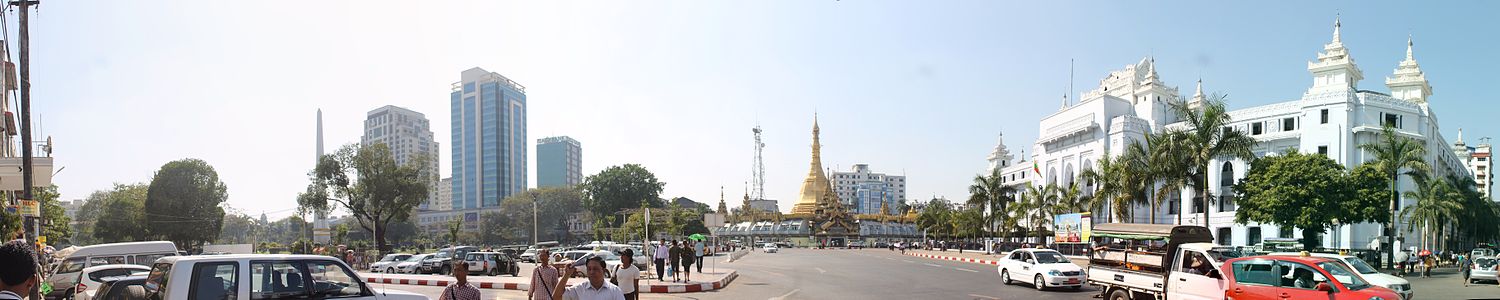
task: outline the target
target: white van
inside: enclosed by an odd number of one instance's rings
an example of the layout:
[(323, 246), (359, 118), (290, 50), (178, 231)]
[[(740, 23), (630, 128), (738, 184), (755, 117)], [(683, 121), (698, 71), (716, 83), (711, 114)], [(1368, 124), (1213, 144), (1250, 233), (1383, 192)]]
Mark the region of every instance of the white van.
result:
[(46, 281), (55, 287), (69, 287), (65, 289), (58, 288), (44, 297), (49, 300), (65, 298), (73, 294), (72, 288), (76, 285), (81, 271), (85, 268), (93, 266), (112, 264), (132, 264), (146, 266), (150, 266), (159, 258), (179, 255), (174, 243), (167, 241), (152, 241), (148, 242), (135, 242), (103, 244), (79, 247), (70, 252), (58, 252), (60, 261), (54, 268)]

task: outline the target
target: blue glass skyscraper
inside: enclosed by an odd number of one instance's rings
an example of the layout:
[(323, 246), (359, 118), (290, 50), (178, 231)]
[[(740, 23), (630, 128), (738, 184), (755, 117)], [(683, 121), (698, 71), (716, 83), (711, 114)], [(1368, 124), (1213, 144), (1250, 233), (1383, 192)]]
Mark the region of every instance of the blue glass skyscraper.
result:
[(462, 71), (461, 80), (453, 85), (450, 95), (451, 110), (452, 178), (452, 193), (453, 209), (465, 209), (498, 206), (501, 199), (515, 193), (523, 191), (527, 188), (527, 112), (525, 87), (501, 75), (477, 67)]

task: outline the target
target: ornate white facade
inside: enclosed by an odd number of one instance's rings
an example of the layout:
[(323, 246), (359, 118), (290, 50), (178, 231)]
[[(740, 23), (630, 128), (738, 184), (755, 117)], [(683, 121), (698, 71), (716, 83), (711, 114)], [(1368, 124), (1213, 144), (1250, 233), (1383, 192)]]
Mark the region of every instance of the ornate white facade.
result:
[[(1436, 115), (1428, 105), (1432, 89), (1412, 55), (1410, 40), (1405, 61), (1399, 62), (1393, 75), (1386, 80), (1390, 94), (1358, 89), (1357, 83), (1364, 75), (1340, 40), (1340, 24), (1336, 21), (1332, 40), (1307, 67), (1314, 81), (1300, 99), (1230, 111), (1232, 129), (1247, 133), (1259, 142), (1253, 151), (1257, 156), (1274, 155), (1293, 148), (1304, 153), (1323, 153), (1348, 168), (1375, 159), (1358, 146), (1375, 142), (1385, 123), (1394, 126), (1399, 134), (1418, 139), (1426, 145), (1428, 162), (1439, 176), (1457, 175), (1474, 179), (1465, 163), (1454, 153), (1440, 133)], [(1032, 145), (1032, 155), (1001, 169), (1003, 180), (1009, 185), (1021, 186), (1028, 183), (1067, 185), (1075, 181), (1103, 155), (1119, 155), (1128, 144), (1142, 139), (1146, 134), (1166, 129), (1186, 128), (1173, 114), (1168, 103), (1187, 100), (1190, 105), (1204, 100), (1201, 80), (1193, 97), (1184, 100), (1175, 88), (1167, 87), (1156, 72), (1153, 59), (1149, 57), (1106, 76), (1096, 89), (1086, 92), (1076, 104), (1065, 101), (1063, 109), (1041, 119), (1039, 137)], [(1240, 246), (1253, 245), (1267, 237), (1300, 237), (1296, 231), (1271, 224), (1234, 224), (1233, 218), (1236, 207), (1232, 196), (1218, 197), (1207, 203), (1194, 203), (1194, 191), (1183, 191), (1158, 210), (1156, 220), (1149, 220), (1149, 207), (1137, 207), (1132, 222), (1178, 223), (1204, 225), (1212, 229), (1221, 244)], [(1323, 235), (1325, 248), (1366, 249), (1380, 233), (1379, 223), (1341, 224)], [(1229, 186), (1246, 176), (1247, 162), (1235, 159), (1210, 162), (1210, 195), (1229, 195)], [(1415, 189), (1411, 179), (1403, 177), (1397, 185), (1402, 192)], [(1108, 222), (1110, 212), (1095, 212), (1097, 222)], [(1414, 236), (1402, 225), (1397, 236)], [(1403, 197), (1400, 204), (1403, 208), (1415, 202)], [(1209, 210), (1207, 221), (1201, 212)]]

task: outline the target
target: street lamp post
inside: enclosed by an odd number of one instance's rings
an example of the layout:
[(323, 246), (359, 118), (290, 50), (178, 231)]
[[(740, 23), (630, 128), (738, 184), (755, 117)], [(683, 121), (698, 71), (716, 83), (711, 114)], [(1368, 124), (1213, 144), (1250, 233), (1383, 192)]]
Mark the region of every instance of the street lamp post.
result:
[(532, 200), (533, 208), (533, 245), (539, 244), (538, 237), (538, 226), (537, 197), (533, 193), (532, 197), (533, 201)]

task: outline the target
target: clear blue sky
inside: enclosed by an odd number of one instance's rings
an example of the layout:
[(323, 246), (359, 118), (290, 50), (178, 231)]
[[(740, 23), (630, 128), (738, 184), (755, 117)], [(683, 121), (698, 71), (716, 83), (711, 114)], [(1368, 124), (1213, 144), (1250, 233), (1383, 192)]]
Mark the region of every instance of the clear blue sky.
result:
[[(1069, 59), (1076, 60), (1076, 91), (1091, 90), (1106, 73), (1154, 54), (1162, 79), (1188, 93), (1200, 75), (1208, 92), (1228, 93), (1231, 109), (1297, 99), (1312, 82), (1305, 66), (1330, 38), (1335, 13), (1343, 13), (1343, 40), (1367, 76), (1360, 88), (1386, 92), (1384, 81), (1403, 57), (1407, 34), (1415, 35), (1416, 56), (1435, 89), (1431, 101), (1446, 137), (1453, 138), (1461, 126), (1471, 144), (1482, 136), (1500, 136), (1492, 122), (1500, 30), (1494, 23), (1500, 6), (1493, 2), (1296, 2), (1272, 3), (1067, 1), (599, 1), (457, 2), (435, 1), (46, 1), (33, 19), (34, 111), (42, 133), (55, 137), (57, 164), (68, 168), (54, 178), (66, 199), (78, 199), (114, 183), (145, 182), (164, 162), (191, 156), (213, 164), (229, 188), (231, 206), (251, 214), (288, 215), (314, 161), (314, 110), (323, 108), (328, 148), (358, 141), (365, 112), (390, 103), (427, 114), (443, 147), (443, 174), (448, 174), (448, 90), (463, 69), (479, 66), (526, 84), (530, 105), (530, 139), (567, 134), (582, 142), (585, 174), (623, 163), (641, 163), (667, 183), (664, 197), (684, 196), (713, 205), (722, 185), (731, 199), (739, 199), (751, 174), (751, 126), (766, 128), (767, 194), (788, 209), (808, 168), (809, 131), (815, 110), (822, 124), (825, 166), (844, 169), (867, 162), (875, 171), (908, 175), (910, 201), (939, 196), (963, 200), (971, 178), (984, 169), (997, 134), (1003, 131), (1012, 150), (1026, 148), (1036, 138), (1038, 118), (1054, 111), (1069, 82)], [(13, 38), (15, 12), (8, 15)]]

